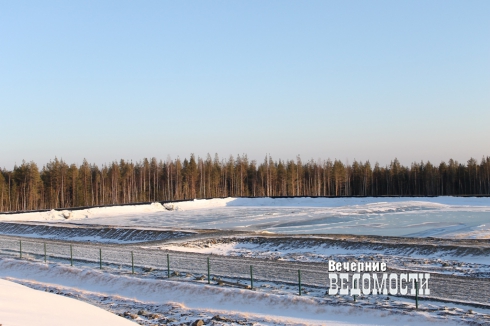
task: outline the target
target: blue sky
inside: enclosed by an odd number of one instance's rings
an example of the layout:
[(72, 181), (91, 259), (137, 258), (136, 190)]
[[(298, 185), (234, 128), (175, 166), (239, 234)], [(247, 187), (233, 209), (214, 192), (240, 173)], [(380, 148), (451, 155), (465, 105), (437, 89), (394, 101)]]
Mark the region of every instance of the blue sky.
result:
[(464, 162), (471, 157), (479, 158), (490, 153), (490, 1), (69, 1), (2, 1), (0, 5), (0, 105), (1, 127), (0, 167), (10, 168), (23, 160), (44, 164), (56, 156), (70, 163), (81, 163), (84, 158), (99, 164), (121, 159), (187, 157), (192, 153), (202, 157), (208, 153), (226, 156), (247, 153), (250, 158), (262, 161), (267, 152), (275, 159), (294, 159), (299, 153), (303, 159), (334, 158), (351, 162), (355, 159), (386, 164), (396, 157), (404, 164), (422, 160), (436, 163), (453, 158)]

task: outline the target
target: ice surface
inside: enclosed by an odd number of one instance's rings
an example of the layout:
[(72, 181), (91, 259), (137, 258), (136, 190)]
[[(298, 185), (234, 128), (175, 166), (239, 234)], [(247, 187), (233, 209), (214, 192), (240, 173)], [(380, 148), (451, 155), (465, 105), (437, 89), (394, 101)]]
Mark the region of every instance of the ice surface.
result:
[(259, 231), (287, 234), (345, 234), (395, 236), (468, 238), (490, 238), (490, 198), (458, 197), (408, 198), (404, 197), (386, 198), (362, 198), (233, 198), (202, 200), (166, 204), (167, 209), (157, 202), (150, 205), (95, 208), (71, 212), (70, 220), (65, 219), (66, 213), (55, 211), (40, 213), (28, 213), (9, 215), (0, 215), (0, 221), (44, 221), (123, 226), (170, 227), (201, 229), (221, 229)]

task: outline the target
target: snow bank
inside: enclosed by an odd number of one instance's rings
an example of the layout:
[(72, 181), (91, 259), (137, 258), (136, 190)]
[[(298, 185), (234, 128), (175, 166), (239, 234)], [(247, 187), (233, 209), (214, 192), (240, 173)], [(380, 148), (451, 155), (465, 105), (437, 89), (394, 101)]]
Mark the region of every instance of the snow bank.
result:
[(120, 326), (128, 326), (136, 324), (104, 310), (86, 303), (73, 299), (54, 294), (31, 289), (22, 285), (0, 279), (0, 321), (2, 325), (11, 326), (24, 326), (28, 325), (45, 326), (63, 326), (67, 325), (76, 326), (105, 326), (109, 325)]
[[(324, 305), (312, 298), (289, 295), (278, 295), (253, 291), (164, 280), (144, 279), (126, 276), (113, 275), (96, 270), (82, 269), (58, 265), (52, 265), (7, 259), (0, 259), (0, 277), (12, 279), (28, 279), (47, 284), (75, 288), (85, 291), (89, 291), (130, 298), (146, 302), (161, 303), (177, 303), (204, 311), (241, 313), (248, 315), (268, 316), (272, 319), (284, 323), (301, 321), (308, 324), (351, 325), (405, 325), (409, 324), (426, 325), (432, 325), (439, 320), (415, 313), (395, 314), (354, 306), (349, 307)], [(44, 304), (57, 307), (56, 303), (47, 299)], [(444, 325), (451, 324), (444, 320)], [(105, 323), (112, 325), (119, 325), (115, 323)]]
[(61, 211), (53, 210), (46, 212), (33, 212), (14, 214), (6, 214), (4, 215), (0, 214), (0, 221), (61, 221), (66, 222), (94, 217), (102, 217), (123, 215), (132, 214), (140, 214), (160, 212), (167, 211), (159, 202), (146, 205), (137, 205), (117, 206), (94, 208), (79, 210), (63, 210)]

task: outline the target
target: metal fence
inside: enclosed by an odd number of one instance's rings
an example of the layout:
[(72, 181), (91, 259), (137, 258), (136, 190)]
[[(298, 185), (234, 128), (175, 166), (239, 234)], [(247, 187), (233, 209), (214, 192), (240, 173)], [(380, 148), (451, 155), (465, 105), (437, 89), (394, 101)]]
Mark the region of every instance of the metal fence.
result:
[(96, 244), (74, 243), (70, 244), (53, 241), (18, 240), (16, 239), (0, 238), (0, 255), (38, 261), (66, 264), (74, 266), (104, 269), (116, 273), (150, 275), (159, 278), (186, 277), (198, 281), (208, 282), (215, 281), (238, 286), (252, 288), (263, 282), (282, 283), (296, 287), (300, 296), (302, 287), (306, 286), (327, 289), (328, 277), (327, 265), (322, 263), (306, 263), (249, 258), (241, 257), (233, 257), (161, 250), (157, 248), (147, 248)]

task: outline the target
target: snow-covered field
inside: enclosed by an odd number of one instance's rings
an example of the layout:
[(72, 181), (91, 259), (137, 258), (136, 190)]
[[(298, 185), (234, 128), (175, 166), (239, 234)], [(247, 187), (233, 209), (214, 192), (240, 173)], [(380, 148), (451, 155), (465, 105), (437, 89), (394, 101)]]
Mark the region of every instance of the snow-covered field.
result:
[[(489, 320), (486, 310), (462, 305), (448, 307), (447, 304), (435, 302), (422, 302), (419, 310), (415, 310), (413, 300), (396, 298), (388, 300), (384, 297), (359, 298), (357, 302), (340, 297), (328, 297), (323, 298), (293, 295), (285, 293), (270, 293), (265, 290), (255, 291), (186, 282), (117, 275), (101, 271), (54, 264), (47, 265), (40, 263), (7, 259), (0, 259), (0, 277), (38, 289), (87, 301), (135, 321), (142, 325), (151, 325), (170, 324), (174, 325), (189, 324), (199, 319), (208, 325), (416, 325), (457, 325), (466, 321), (484, 323)], [(114, 322), (105, 325), (120, 325)]]
[[(309, 295), (297, 296), (294, 287), (270, 279), (257, 281), (258, 290), (253, 291), (226, 286), (208, 285), (193, 274), (170, 279), (163, 278), (166, 261), (162, 252), (171, 253), (173, 267), (181, 260), (194, 264), (194, 259), (205, 261), (207, 255), (211, 255), (215, 267), (220, 259), (243, 260), (243, 265), (256, 264), (266, 268), (270, 264), (307, 264), (324, 263), (328, 260), (345, 261), (382, 261), (395, 270), (416, 271), (443, 274), (444, 278), (432, 281), (457, 285), (461, 276), (468, 285), (473, 279), (483, 283), (470, 291), (474, 297), (490, 274), (490, 198), (437, 197), (433, 198), (232, 198), (188, 201), (162, 205), (158, 203), (140, 205), (0, 215), (0, 232), (3, 244), (10, 243), (9, 248), (0, 248), (0, 277), (32, 288), (74, 298), (97, 306), (143, 325), (189, 325), (200, 319), (206, 325), (393, 325), (466, 324), (483, 325), (490, 324), (490, 317), (487, 300), (466, 300), (463, 293), (448, 299), (451, 303), (436, 301), (422, 301), (420, 310), (415, 310), (413, 299), (404, 297), (360, 297), (357, 302), (352, 302), (352, 297), (327, 296), (323, 287), (308, 289)], [(136, 260), (146, 256), (149, 261), (141, 261), (136, 274), (132, 276), (122, 264), (127, 264), (129, 250), (135, 251)], [(94, 269), (101, 243), (106, 243), (104, 254), (113, 266), (102, 271)], [(48, 239), (48, 264), (40, 262), (43, 248), (40, 240), (22, 240), (18, 236)], [(11, 312), (11, 317), (24, 311), (0, 307), (0, 325), (16, 325), (3, 318), (5, 312)], [(20, 239), (26, 252), (23, 260), (15, 259)], [(70, 243), (77, 260), (75, 267), (69, 266)], [(25, 288), (18, 288), (19, 297), (37, 297), (38, 293), (30, 295)], [(1, 281), (0, 293), (5, 293), (14, 285)], [(157, 270), (147, 273), (144, 266), (153, 264)], [(121, 251), (121, 261), (110, 254)], [(34, 309), (29, 314), (41, 314)], [(31, 325), (24, 321), (17, 325)], [(0, 300), (9, 300), (5, 294)]]
[(162, 205), (158, 202), (149, 205), (97, 208), (75, 211), (56, 211), (7, 215), (0, 215), (0, 221), (42, 221), (121, 226), (204, 229), (259, 231), (286, 234), (345, 234), (422, 237), (471, 238), (490, 238), (490, 198), (458, 197), (409, 198), (283, 198), (279, 199), (263, 198), (232, 198), (189, 201)]

